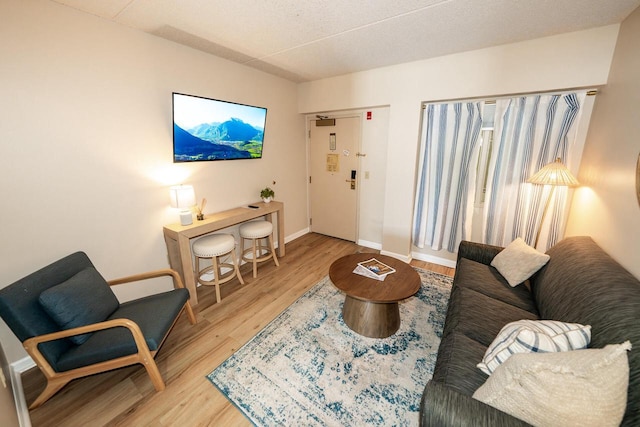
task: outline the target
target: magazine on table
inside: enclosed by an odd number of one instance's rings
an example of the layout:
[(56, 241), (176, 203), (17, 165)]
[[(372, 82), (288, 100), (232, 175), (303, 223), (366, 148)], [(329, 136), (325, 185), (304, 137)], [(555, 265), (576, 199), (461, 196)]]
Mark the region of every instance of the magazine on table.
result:
[(384, 281), (387, 275), (394, 273), (396, 270), (389, 266), (374, 258), (369, 259), (369, 260), (358, 263), (356, 267), (353, 272), (354, 273), (380, 281)]

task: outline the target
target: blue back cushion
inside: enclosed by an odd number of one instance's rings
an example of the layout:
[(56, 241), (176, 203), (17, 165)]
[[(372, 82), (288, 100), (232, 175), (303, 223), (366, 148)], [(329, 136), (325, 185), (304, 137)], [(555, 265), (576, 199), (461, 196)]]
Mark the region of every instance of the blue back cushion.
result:
[[(115, 295), (104, 278), (98, 272), (94, 267), (86, 267), (67, 280), (42, 292), (39, 297), (39, 303), (57, 324), (64, 330), (104, 321), (119, 307), (119, 303)], [(88, 333), (69, 337), (69, 339), (77, 345), (82, 345), (92, 334)]]
[[(38, 300), (42, 292), (67, 280), (86, 267), (94, 267), (87, 255), (83, 252), (76, 252), (61, 259), (17, 281), (10, 285), (0, 289), (0, 315), (7, 325), (21, 342), (33, 337), (59, 331), (60, 327), (44, 310)], [(70, 340), (62, 339), (38, 345), (39, 349), (50, 363), (55, 364), (60, 355), (74, 345)]]

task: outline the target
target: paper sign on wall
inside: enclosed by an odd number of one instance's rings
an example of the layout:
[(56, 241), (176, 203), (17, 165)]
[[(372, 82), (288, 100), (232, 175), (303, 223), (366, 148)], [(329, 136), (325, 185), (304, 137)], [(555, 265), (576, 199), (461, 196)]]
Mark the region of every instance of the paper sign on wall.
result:
[(326, 167), (326, 171), (329, 172), (339, 172), (339, 155), (337, 154), (327, 154)]

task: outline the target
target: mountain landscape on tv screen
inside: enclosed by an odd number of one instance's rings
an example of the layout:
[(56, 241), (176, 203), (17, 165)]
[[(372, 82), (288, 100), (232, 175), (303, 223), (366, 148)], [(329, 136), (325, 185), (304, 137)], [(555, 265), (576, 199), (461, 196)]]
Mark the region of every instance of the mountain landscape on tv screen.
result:
[(239, 119), (233, 118), (222, 123), (204, 123), (186, 130), (174, 123), (174, 161), (224, 160), (250, 158), (260, 158), (262, 154), (262, 148), (264, 133), (263, 129), (258, 129)]

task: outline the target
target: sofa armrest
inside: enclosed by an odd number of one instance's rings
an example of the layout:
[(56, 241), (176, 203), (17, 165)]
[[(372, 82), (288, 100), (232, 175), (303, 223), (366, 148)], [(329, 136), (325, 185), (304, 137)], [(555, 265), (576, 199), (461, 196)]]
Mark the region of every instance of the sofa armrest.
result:
[(462, 258), (466, 258), (489, 266), (495, 256), (505, 248), (502, 247), (467, 241), (461, 241), (458, 250), (458, 255), (457, 257), (458, 261)]
[(511, 427), (530, 426), (527, 423), (475, 399), (468, 395), (462, 394), (438, 382), (430, 381), (425, 388), (421, 401), (420, 410), (420, 426), (441, 427), (447, 426), (456, 427)]

